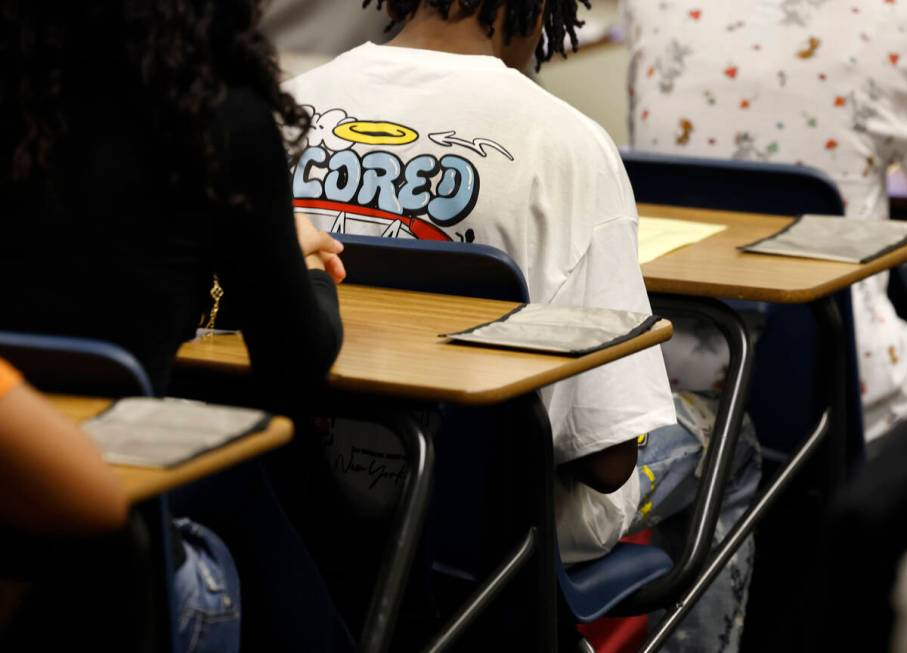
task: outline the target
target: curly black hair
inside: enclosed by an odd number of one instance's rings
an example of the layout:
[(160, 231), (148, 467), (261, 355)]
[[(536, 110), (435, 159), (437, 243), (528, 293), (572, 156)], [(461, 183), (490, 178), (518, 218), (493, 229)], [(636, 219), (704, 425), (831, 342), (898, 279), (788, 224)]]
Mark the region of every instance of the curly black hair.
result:
[(86, 3), (45, 0), (0, 0), (0, 113), (4, 133), (0, 138), (0, 177), (22, 182), (50, 167), (55, 149), (66, 132), (71, 98), (91, 92), (81, 85), (100, 62), (109, 88), (130, 88), (152, 105), (161, 132), (173, 141), (186, 143), (196, 163), (209, 177), (217, 167), (214, 152), (213, 115), (225, 96), (228, 85), (247, 85), (266, 101), (286, 133), (294, 133), (287, 146), (295, 147), (309, 126), (309, 116), (279, 87), (278, 69), (272, 47), (257, 29), (260, 0), (102, 0)]
[[(576, 30), (585, 23), (577, 18), (577, 6), (581, 3), (588, 9), (592, 8), (589, 0), (375, 0), (379, 10), (386, 4), (395, 18), (390, 27), (411, 17), (422, 4), (435, 8), (446, 21), (455, 2), (466, 15), (476, 15), (481, 25), (487, 29), (489, 37), (494, 33), (494, 25), (499, 9), (503, 7), (506, 13), (504, 22), (505, 38), (507, 42), (515, 35), (528, 35), (538, 19), (540, 12), (544, 11), (543, 22), (544, 38), (540, 40), (536, 50), (536, 65), (537, 69), (556, 54), (566, 57), (565, 41), (569, 38), (572, 51), (576, 52), (578, 45)], [(363, 7), (368, 7), (372, 0), (363, 0)]]

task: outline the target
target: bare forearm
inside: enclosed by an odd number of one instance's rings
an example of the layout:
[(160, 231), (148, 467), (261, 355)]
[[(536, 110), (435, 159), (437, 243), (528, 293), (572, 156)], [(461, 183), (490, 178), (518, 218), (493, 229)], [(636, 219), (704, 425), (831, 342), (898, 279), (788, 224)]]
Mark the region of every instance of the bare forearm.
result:
[(0, 401), (0, 522), (31, 532), (45, 534), (78, 534), (117, 529), (125, 523), (128, 507), (124, 491), (118, 480), (101, 458), (97, 449), (87, 436), (70, 420), (58, 412), (36, 392), (25, 385), (14, 389)]
[(614, 492), (624, 485), (636, 468), (637, 454), (637, 443), (635, 439), (605, 449), (561, 465), (562, 470), (577, 480), (597, 491), (605, 494)]

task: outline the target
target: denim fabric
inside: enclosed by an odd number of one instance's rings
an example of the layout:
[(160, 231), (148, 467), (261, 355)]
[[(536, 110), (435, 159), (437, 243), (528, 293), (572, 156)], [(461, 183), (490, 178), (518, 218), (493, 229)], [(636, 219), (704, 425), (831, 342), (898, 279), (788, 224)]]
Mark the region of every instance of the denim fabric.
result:
[(188, 519), (176, 519), (175, 523), (182, 537), (186, 558), (175, 574), (174, 585), (178, 607), (177, 620), (180, 653), (237, 653), (240, 648), (240, 598), (238, 573), (230, 553), (220, 538), (207, 528)]
[[(639, 448), (638, 471), (641, 487), (640, 506), (632, 531), (655, 526), (656, 542), (674, 556), (681, 550), (686, 534), (688, 520), (683, 518), (667, 519), (684, 511), (693, 504), (698, 486), (701, 466), (716, 413), (717, 401), (704, 395), (689, 393), (676, 393), (674, 397), (679, 424), (651, 432)], [(732, 557), (729, 563), (683, 621), (662, 650), (669, 653), (734, 653), (739, 649), (754, 555), (754, 542), (751, 535)], [(745, 417), (716, 529), (715, 545), (724, 538), (753, 500), (761, 477), (761, 454), (752, 423)], [(655, 624), (661, 615), (655, 614), (651, 623)]]

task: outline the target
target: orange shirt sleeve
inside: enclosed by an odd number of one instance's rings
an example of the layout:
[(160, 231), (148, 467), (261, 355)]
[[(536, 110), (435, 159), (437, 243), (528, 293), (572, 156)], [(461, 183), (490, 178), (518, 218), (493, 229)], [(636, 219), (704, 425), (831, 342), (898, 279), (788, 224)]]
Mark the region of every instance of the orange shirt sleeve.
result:
[(0, 359), (0, 398), (4, 397), (7, 393), (22, 382), (22, 377), (19, 372), (2, 359)]

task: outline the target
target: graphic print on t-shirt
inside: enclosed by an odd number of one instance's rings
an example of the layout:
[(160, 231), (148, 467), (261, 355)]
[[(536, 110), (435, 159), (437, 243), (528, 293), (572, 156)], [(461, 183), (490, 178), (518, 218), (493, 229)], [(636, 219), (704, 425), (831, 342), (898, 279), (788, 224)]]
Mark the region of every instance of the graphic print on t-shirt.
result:
[[(304, 142), (304, 148), (293, 175), (294, 208), (303, 213), (320, 229), (336, 233), (428, 240), (454, 240), (450, 233), (459, 240), (471, 242), (474, 237), (471, 229), (462, 234), (454, 228), (474, 210), (480, 192), (480, 176), (474, 163), (463, 155), (467, 152), (485, 159), (491, 154), (515, 161), (506, 147), (488, 138), (463, 138), (454, 130), (444, 130), (422, 135), (412, 127), (385, 120), (359, 120), (338, 107), (319, 114), (312, 106), (304, 106), (311, 117), (311, 126)], [(458, 150), (438, 157), (421, 152), (404, 161), (393, 150), (421, 140), (427, 145)]]

